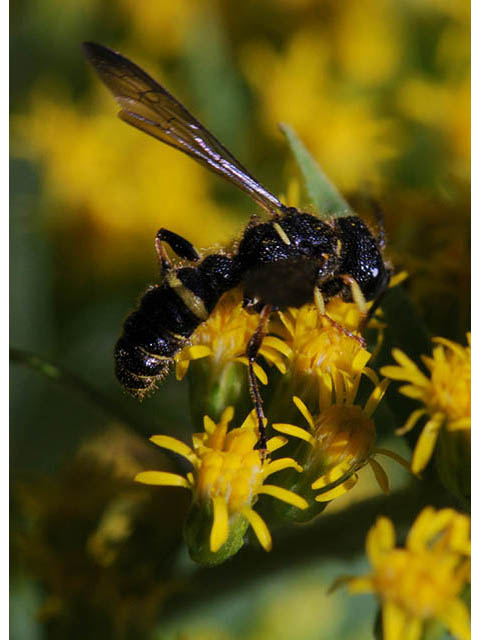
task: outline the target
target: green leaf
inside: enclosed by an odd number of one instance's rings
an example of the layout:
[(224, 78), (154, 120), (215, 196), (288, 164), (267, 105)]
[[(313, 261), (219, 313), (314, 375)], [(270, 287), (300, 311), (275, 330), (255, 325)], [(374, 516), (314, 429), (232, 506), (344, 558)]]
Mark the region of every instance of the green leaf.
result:
[(321, 217), (329, 217), (333, 215), (336, 217), (352, 215), (352, 210), (347, 202), (319, 166), (315, 160), (290, 126), (286, 124), (280, 124), (280, 128), (286, 138), (292, 152), (303, 176), (308, 194)]

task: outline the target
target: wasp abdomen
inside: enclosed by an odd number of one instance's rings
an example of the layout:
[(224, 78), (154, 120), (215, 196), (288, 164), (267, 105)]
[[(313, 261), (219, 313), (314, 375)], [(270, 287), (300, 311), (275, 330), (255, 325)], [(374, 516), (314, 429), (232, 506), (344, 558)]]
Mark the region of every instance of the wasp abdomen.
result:
[(175, 356), (187, 343), (190, 336), (199, 325), (206, 320), (223, 293), (237, 283), (238, 277), (235, 273), (235, 262), (227, 256), (213, 254), (204, 259), (197, 267), (184, 267), (167, 271), (163, 284), (152, 287), (144, 294), (136, 311), (129, 315), (125, 321), (123, 333), (115, 348), (115, 373), (121, 384), (134, 395), (142, 396), (155, 386), (155, 382), (162, 380), (169, 371)]

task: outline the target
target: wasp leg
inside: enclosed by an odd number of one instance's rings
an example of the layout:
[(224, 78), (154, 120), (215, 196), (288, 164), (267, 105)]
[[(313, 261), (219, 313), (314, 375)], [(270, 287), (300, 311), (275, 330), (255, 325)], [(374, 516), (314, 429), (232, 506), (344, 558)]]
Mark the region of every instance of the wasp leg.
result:
[(257, 415), (259, 434), (259, 440), (256, 447), (261, 451), (262, 463), (265, 458), (267, 447), (265, 419), (263, 408), (263, 401), (260, 392), (257, 378), (254, 371), (254, 365), (265, 334), (266, 327), (271, 311), (271, 305), (265, 305), (260, 312), (259, 324), (250, 339), (247, 346), (246, 355), (248, 359), (248, 378), (250, 395)]
[(355, 339), (362, 347), (366, 347), (366, 342), (364, 338), (360, 335), (355, 334), (347, 329), (342, 325), (337, 322), (326, 313), (326, 309), (325, 302), (323, 296), (319, 287), (315, 287), (314, 292), (314, 300), (318, 311), (321, 316), (327, 320), (330, 324), (343, 333), (349, 337)]
[(375, 216), (378, 227), (378, 231), (376, 239), (379, 248), (384, 249), (386, 245), (386, 236), (384, 218), (384, 214), (379, 202), (372, 198), (369, 198), (369, 202)]
[(155, 247), (160, 265), (161, 271), (168, 271), (172, 266), (164, 247), (162, 243), (164, 242), (168, 244), (175, 253), (181, 258), (194, 262), (198, 261), (200, 257), (193, 245), (187, 240), (181, 236), (162, 227), (157, 233), (155, 240)]

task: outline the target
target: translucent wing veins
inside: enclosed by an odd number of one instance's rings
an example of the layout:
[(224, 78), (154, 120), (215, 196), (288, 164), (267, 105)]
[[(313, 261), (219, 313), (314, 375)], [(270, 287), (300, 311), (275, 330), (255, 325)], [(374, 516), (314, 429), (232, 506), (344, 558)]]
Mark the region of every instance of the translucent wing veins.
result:
[(113, 94), (121, 109), (118, 115), (122, 120), (190, 156), (211, 170), (227, 179), (249, 195), (258, 204), (267, 211), (274, 214), (284, 209), (284, 205), (271, 193), (260, 184), (236, 159), (183, 105), (139, 67), (126, 58), (101, 45), (93, 43), (83, 43), (85, 55), (104, 83)]

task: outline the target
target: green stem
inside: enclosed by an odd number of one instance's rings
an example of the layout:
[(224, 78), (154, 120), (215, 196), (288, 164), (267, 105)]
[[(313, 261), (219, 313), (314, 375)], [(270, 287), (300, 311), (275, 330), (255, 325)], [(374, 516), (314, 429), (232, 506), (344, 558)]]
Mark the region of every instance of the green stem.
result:
[(193, 573), (189, 589), (181, 599), (177, 597), (168, 603), (169, 617), (207, 601), (212, 601), (218, 596), (245, 587), (265, 578), (273, 579), (278, 572), (286, 570), (290, 567), (299, 567), (323, 559), (330, 561), (334, 559), (348, 560), (365, 553), (365, 536), (379, 515), (391, 518), (401, 539), (423, 507), (429, 505), (439, 508), (453, 505), (451, 498), (439, 484), (414, 482), (407, 488), (388, 495), (363, 500), (336, 513), (323, 513), (309, 526), (296, 526), (283, 531), (274, 531), (274, 548), (268, 555), (255, 547), (245, 548), (235, 557), (213, 571), (208, 568), (200, 568)]
[(136, 432), (143, 436), (148, 433), (148, 429), (144, 428), (134, 419), (118, 406), (116, 401), (101, 393), (88, 383), (76, 375), (64, 369), (55, 363), (44, 358), (34, 353), (15, 348), (10, 348), (10, 361), (15, 364), (19, 364), (39, 373), (52, 381), (56, 382), (82, 396), (88, 401), (100, 408), (104, 413), (128, 425)]

